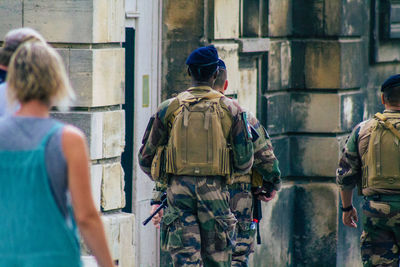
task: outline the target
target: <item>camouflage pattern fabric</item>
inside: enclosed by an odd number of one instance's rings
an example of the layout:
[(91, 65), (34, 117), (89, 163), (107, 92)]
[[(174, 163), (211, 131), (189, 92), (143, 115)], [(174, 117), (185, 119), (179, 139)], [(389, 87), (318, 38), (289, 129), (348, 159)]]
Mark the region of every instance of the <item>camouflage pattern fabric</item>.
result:
[(248, 113), (249, 123), (255, 129), (258, 135), (258, 139), (253, 142), (254, 158), (253, 169), (257, 170), (263, 177), (263, 181), (273, 184), (273, 188), (277, 191), (280, 190), (281, 185), (281, 181), (280, 177), (281, 173), (279, 169), (278, 159), (275, 156), (270, 138), (266, 130), (260, 123), (256, 117), (250, 112)]
[[(362, 193), (368, 200), (365, 201), (363, 209), (364, 214), (363, 219), (363, 225), (364, 229), (361, 238), (361, 253), (364, 266), (398, 266), (400, 232), (400, 202), (394, 201), (372, 201), (368, 199), (375, 196), (390, 197), (398, 195), (400, 200), (400, 190), (363, 188)], [(361, 185), (362, 179), (362, 163), (361, 158), (366, 152), (368, 148), (370, 134), (372, 130), (373, 120), (369, 119), (358, 124), (353, 130), (347, 140), (342, 152), (343, 152), (339, 162), (339, 167), (336, 172), (336, 181), (339, 187), (343, 190), (351, 190)], [(400, 111), (385, 110), (383, 114), (397, 114), (400, 119)]]
[(366, 200), (363, 207), (364, 216), (363, 219), (363, 232), (361, 236), (361, 250), (363, 266), (367, 267), (378, 266), (399, 266), (400, 230), (400, 195), (397, 201), (380, 201)]
[[(339, 167), (336, 172), (336, 181), (341, 189), (351, 190), (357, 186), (355, 185), (361, 185), (362, 173), (362, 163), (361, 158), (366, 152), (368, 147), (370, 134), (372, 130), (373, 118), (368, 120), (364, 121), (357, 125), (349, 136), (343, 149), (341, 158), (339, 162)], [(399, 190), (364, 188), (361, 193), (366, 196), (370, 196), (378, 194), (400, 194)], [(400, 118), (400, 111), (395, 111), (385, 110), (383, 114), (398, 114), (398, 118)], [(395, 126), (399, 129), (399, 125)]]
[[(236, 220), (229, 208), (229, 193), (226, 188), (225, 178), (217, 177), (199, 177), (181, 176), (177, 177), (171, 176), (167, 187), (167, 181), (157, 181), (152, 201), (157, 202), (163, 191), (167, 188), (168, 202), (169, 206), (163, 217), (162, 241), (163, 247), (170, 251), (175, 266), (199, 266), (203, 264), (207, 266), (230, 266)], [(243, 111), (236, 101), (222, 96), (220, 101), (225, 115), (232, 119), (232, 126), (228, 129), (222, 125), (232, 149), (233, 167), (237, 172), (248, 173), (253, 163), (253, 147), (248, 132), (248, 127), (243, 122)], [(146, 130), (138, 156), (141, 169), (149, 176), (151, 176), (151, 164), (158, 147), (167, 144), (173, 120), (174, 112), (180, 107), (176, 97), (162, 103), (154, 117), (150, 122)], [(200, 97), (213, 89), (209, 87), (189, 88), (192, 94)]]
[[(232, 183), (229, 187), (230, 197), (230, 207), (238, 222), (236, 229), (236, 245), (233, 250), (232, 261), (232, 266), (239, 267), (244, 267), (248, 265), (250, 255), (254, 250), (255, 223), (253, 223), (253, 195), (251, 191), (251, 179), (250, 174), (240, 175), (242, 174), (234, 174), (232, 178)], [(249, 122), (256, 131), (258, 135), (258, 139), (253, 142), (254, 156), (254, 160), (253, 169), (256, 169), (262, 175), (265, 182), (272, 183), (275, 190), (279, 190), (281, 186), (280, 171), (278, 165), (278, 161), (274, 155), (273, 148), (268, 133), (252, 113), (248, 113)]]
[(232, 261), (232, 266), (237, 267), (243, 267), (248, 266), (249, 260), (249, 255), (254, 252), (254, 248), (255, 224), (251, 221), (253, 221), (253, 195), (251, 191), (251, 184), (247, 183), (235, 183), (229, 186), (230, 200), (230, 207), (235, 216), (238, 221), (236, 228), (236, 244), (233, 250)]
[(236, 220), (229, 207), (229, 194), (226, 188), (225, 179), (222, 177), (206, 177), (172, 176), (170, 180), (167, 191), (168, 204), (168, 208), (162, 219), (162, 235), (161, 240), (162, 248), (168, 250), (172, 257), (175, 266), (207, 266), (226, 267), (231, 266), (231, 256), (235, 230)]

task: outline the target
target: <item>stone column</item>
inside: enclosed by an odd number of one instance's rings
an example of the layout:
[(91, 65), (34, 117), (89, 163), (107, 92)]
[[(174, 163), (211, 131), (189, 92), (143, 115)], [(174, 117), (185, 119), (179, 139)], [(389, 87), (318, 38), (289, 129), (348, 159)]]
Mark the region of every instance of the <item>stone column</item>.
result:
[[(134, 218), (132, 214), (122, 213), (121, 209), (125, 206), (124, 181), (124, 173), (119, 159), (124, 148), (125, 127), (125, 116), (122, 108), (124, 92), (124, 50), (121, 45), (125, 37), (125, 19), (124, 0), (109, 1), (105, 0), (94, 1), (90, 0), (65, 1), (5, 0), (0, 7), (0, 33), (1, 39), (9, 29), (24, 27), (30, 27), (39, 31), (51, 45), (55, 47), (62, 56), (69, 76), (78, 98), (69, 112), (52, 112), (53, 117), (74, 125), (83, 130), (88, 140), (90, 150), (92, 191), (97, 208), (104, 213), (102, 217), (113, 258), (121, 266), (134, 266), (133, 228)], [(92, 262), (90, 257), (85, 257), (85, 261)], [(90, 253), (83, 249), (83, 255)]]
[(335, 0), (295, 1), (269, 0), (269, 34), (271, 45), (268, 57), (268, 85), (263, 92), (263, 121), (272, 137), (285, 181), (282, 190), (274, 201), (264, 206), (263, 245), (258, 247), (253, 260), (255, 266), (336, 266), (338, 241), (339, 205), (338, 192), (335, 183), (335, 171), (337, 167), (341, 147), (347, 135), (355, 125), (363, 119), (364, 97), (362, 90), (362, 77), (364, 48), (362, 38), (362, 21), (358, 19), (364, 8), (359, 2)]

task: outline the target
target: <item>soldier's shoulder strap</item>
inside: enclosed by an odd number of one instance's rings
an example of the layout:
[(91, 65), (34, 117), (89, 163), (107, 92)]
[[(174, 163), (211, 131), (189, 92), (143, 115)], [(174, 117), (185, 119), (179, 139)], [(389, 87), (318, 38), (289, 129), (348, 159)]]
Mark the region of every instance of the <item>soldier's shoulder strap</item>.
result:
[(389, 130), (399, 139), (400, 139), (400, 133), (393, 125), (393, 124), (388, 121), (386, 116), (378, 112), (378, 113), (375, 114), (374, 118), (378, 120), (383, 126)]

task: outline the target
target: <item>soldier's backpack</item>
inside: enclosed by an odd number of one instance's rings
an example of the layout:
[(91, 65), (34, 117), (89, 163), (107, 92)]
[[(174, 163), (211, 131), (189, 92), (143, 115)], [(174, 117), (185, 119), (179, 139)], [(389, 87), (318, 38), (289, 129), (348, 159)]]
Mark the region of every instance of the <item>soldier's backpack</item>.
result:
[(362, 188), (388, 189), (400, 189), (400, 132), (393, 126), (400, 123), (400, 119), (396, 113), (396, 115), (376, 113), (374, 118), (376, 122), (373, 124), (367, 151), (362, 157), (363, 166), (362, 169)]
[(177, 175), (208, 176), (219, 175), (224, 176), (230, 174), (231, 165), (229, 144), (227, 142), (228, 134), (223, 130), (223, 126), (230, 128), (232, 124), (232, 118), (228, 116), (227, 112), (223, 110), (220, 100), (223, 95), (213, 90), (208, 93), (198, 97), (186, 91), (178, 95), (179, 107), (174, 113), (170, 135), (166, 150), (166, 172)]

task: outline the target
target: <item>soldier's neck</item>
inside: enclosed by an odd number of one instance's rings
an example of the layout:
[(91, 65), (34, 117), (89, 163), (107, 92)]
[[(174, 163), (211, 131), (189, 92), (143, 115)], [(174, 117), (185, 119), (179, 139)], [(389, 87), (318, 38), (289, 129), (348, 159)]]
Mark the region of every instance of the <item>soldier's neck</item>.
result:
[(223, 88), (218, 87), (214, 87), (213, 89), (221, 93), (222, 94), (224, 94), (225, 93), (223, 89)]
[(385, 109), (388, 110), (400, 111), (400, 106), (394, 106), (389, 104), (385, 104)]
[(214, 83), (214, 80), (204, 81), (200, 81), (192, 80), (191, 86), (193, 87), (204, 86), (208, 86), (212, 88)]

